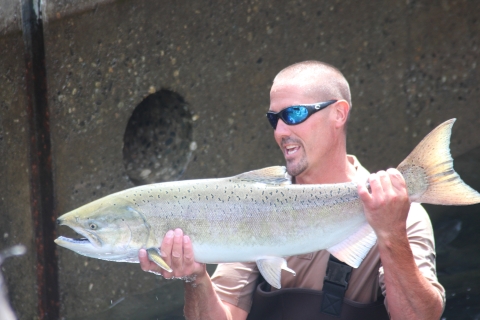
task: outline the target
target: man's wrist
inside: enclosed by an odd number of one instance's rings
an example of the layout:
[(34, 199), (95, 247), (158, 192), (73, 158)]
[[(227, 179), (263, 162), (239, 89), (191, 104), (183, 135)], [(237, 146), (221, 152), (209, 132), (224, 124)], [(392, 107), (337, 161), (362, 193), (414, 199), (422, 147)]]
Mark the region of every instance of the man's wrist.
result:
[(186, 276), (185, 283), (186, 287), (187, 285), (195, 287), (199, 285), (202, 285), (206, 283), (206, 282), (210, 282), (210, 278), (206, 270), (206, 268), (204, 268), (201, 272), (197, 273), (195, 273), (187, 277)]

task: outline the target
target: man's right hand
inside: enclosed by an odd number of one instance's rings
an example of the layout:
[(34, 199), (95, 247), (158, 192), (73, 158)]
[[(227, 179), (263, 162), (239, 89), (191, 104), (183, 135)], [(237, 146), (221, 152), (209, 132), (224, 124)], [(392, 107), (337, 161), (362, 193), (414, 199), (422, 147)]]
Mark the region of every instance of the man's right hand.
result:
[(176, 229), (167, 232), (161, 244), (160, 251), (163, 259), (171, 268), (174, 272), (169, 272), (161, 268), (156, 264), (149, 260), (145, 249), (140, 249), (139, 254), (139, 259), (142, 270), (162, 275), (165, 279), (189, 277), (193, 276), (195, 278), (207, 275), (205, 264), (195, 262), (191, 239), (186, 235), (184, 235), (182, 229)]
[(215, 292), (211, 281), (206, 269), (206, 265), (201, 263), (195, 262), (192, 245), (189, 237), (183, 234), (182, 229), (176, 229), (167, 232), (161, 244), (160, 250), (163, 260), (170, 266), (173, 271), (169, 272), (161, 268), (156, 264), (149, 260), (145, 249), (140, 249), (139, 254), (139, 259), (142, 270), (162, 275), (165, 279), (189, 277), (194, 277), (194, 285), (185, 285), (185, 306), (184, 311), (186, 319), (225, 319), (246, 320), (248, 313), (242, 309), (229, 303), (221, 301)]

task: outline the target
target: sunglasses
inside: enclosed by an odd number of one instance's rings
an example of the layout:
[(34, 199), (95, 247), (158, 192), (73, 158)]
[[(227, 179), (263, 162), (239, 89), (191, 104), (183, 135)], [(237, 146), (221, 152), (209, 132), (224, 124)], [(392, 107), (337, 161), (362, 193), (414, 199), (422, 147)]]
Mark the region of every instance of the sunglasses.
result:
[(323, 109), (338, 101), (336, 100), (329, 100), (329, 101), (312, 104), (297, 105), (288, 107), (276, 113), (271, 111), (269, 111), (266, 115), (270, 123), (274, 130), (276, 129), (278, 122), (279, 118), (282, 119), (285, 124), (290, 125), (296, 125), (301, 123), (308, 119), (311, 115)]

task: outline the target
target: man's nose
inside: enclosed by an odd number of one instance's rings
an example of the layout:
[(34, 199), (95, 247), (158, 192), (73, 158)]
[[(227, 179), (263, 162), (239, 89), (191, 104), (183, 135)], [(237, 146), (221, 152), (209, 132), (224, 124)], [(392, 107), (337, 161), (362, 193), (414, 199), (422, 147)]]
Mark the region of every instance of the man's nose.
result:
[(274, 130), (275, 135), (280, 135), (280, 136), (284, 135), (288, 135), (290, 132), (290, 126), (286, 124), (285, 123), (282, 119), (279, 119), (276, 127), (275, 132)]

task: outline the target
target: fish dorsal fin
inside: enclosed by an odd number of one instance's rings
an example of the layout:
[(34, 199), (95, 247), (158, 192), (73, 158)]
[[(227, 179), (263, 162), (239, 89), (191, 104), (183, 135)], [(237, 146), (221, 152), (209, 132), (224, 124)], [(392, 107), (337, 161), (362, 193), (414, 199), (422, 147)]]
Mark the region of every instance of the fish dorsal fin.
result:
[(277, 257), (271, 256), (273, 257), (263, 257), (256, 260), (256, 263), (260, 272), (265, 280), (272, 286), (278, 289), (282, 288), (281, 287), (281, 269), (285, 270), (292, 273), (295, 277), (296, 273), (292, 269), (288, 268), (287, 263), (285, 259), (281, 257)]
[(377, 239), (374, 231), (368, 223), (365, 223), (358, 231), (346, 239), (332, 247), (327, 249), (330, 253), (338, 259), (342, 261), (355, 268), (359, 266), (369, 251), (374, 245)]
[(251, 171), (243, 173), (233, 177), (233, 178), (237, 179), (241, 181), (255, 182), (276, 185), (284, 185), (291, 184), (291, 176), (286, 172), (286, 168), (283, 166), (273, 166), (265, 168)]

